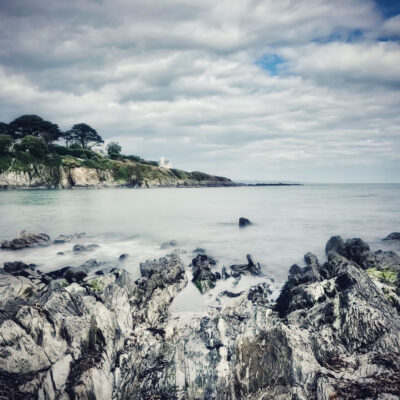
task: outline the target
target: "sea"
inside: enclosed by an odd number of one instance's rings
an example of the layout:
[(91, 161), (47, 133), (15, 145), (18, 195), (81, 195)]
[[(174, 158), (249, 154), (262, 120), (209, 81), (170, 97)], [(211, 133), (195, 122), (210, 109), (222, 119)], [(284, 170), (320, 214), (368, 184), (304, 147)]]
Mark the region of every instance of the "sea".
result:
[[(212, 188), (165, 188), (143, 189), (119, 188), (55, 190), (0, 190), (0, 240), (13, 239), (22, 231), (47, 233), (53, 239), (62, 234), (86, 233), (85, 237), (64, 244), (14, 251), (0, 251), (0, 266), (6, 261), (22, 261), (36, 264), (43, 273), (66, 266), (78, 266), (92, 258), (126, 269), (134, 279), (140, 278), (140, 263), (148, 259), (157, 259), (174, 251), (179, 254), (185, 264), (190, 282), (191, 273), (190, 265), (195, 249), (202, 248), (217, 261), (216, 269), (235, 264), (245, 264), (248, 253), (262, 266), (263, 277), (245, 277), (238, 283), (232, 280), (219, 282), (216, 288), (206, 295), (201, 295), (191, 282), (171, 307), (174, 312), (191, 312), (215, 305), (221, 290), (238, 292), (262, 281), (268, 282), (276, 297), (292, 264), (304, 265), (303, 255), (311, 250), (324, 263), (326, 242), (332, 235), (341, 235), (344, 239), (358, 237), (366, 241), (374, 251), (378, 249), (400, 251), (400, 243), (382, 241), (389, 233), (400, 230), (400, 184), (306, 184), (299, 186), (251, 186)], [(72, 247), (76, 244), (98, 244), (98, 248), (89, 253), (74, 254)], [(253, 224), (240, 230), (238, 223), (240, 217), (247, 217)], [(130, 256), (124, 261), (119, 261), (119, 256), (124, 253)], [(175, 240), (176, 246), (164, 245)]]

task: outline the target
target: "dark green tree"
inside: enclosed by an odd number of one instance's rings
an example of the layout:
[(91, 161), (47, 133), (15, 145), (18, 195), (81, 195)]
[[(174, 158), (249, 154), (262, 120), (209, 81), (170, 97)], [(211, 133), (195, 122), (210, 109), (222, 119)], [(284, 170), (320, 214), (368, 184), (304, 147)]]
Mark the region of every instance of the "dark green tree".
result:
[(110, 142), (107, 146), (107, 151), (110, 157), (113, 153), (115, 155), (119, 155), (122, 149), (120, 145), (116, 142)]
[(88, 149), (96, 143), (102, 143), (104, 142), (100, 135), (96, 131), (95, 129), (84, 123), (79, 123), (81, 124), (76, 124), (65, 134), (69, 141), (70, 142), (75, 142), (81, 145), (83, 149)]
[(24, 115), (17, 118), (9, 124), (8, 128), (10, 133), (14, 139), (19, 139), (29, 135), (42, 138), (46, 144), (52, 143), (57, 140), (61, 136), (61, 132), (58, 126), (49, 121), (44, 120), (40, 117), (36, 115)]
[(42, 138), (33, 136), (34, 135), (27, 135), (22, 139), (20, 148), (22, 149), (39, 158), (44, 158), (44, 156), (48, 153), (48, 149), (46, 145), (46, 144)]
[(5, 122), (0, 122), (0, 134), (8, 134), (9, 132), (9, 128), (8, 124), (4, 123)]
[(8, 153), (11, 147), (13, 142), (11, 136), (9, 135), (4, 134), (0, 134), (0, 154), (4, 154)]

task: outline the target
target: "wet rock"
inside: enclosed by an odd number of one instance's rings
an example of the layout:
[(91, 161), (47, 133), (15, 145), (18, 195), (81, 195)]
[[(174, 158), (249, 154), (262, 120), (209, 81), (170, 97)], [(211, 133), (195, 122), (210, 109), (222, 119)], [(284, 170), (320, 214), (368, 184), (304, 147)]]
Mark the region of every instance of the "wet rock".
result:
[(31, 247), (43, 246), (47, 246), (51, 244), (50, 238), (47, 234), (41, 233), (37, 234), (33, 233), (29, 233), (25, 231), (21, 231), (20, 237), (13, 239), (9, 241), (4, 241), (0, 244), (2, 249), (13, 250), (17, 250), (26, 248)]
[(192, 281), (196, 286), (201, 293), (203, 294), (216, 286), (216, 281), (221, 279), (221, 275), (217, 272), (212, 272), (211, 268), (216, 265), (216, 261), (211, 257), (204, 254), (200, 254), (192, 260), (192, 272), (193, 276)]
[(248, 290), (248, 294), (247, 298), (253, 303), (260, 305), (266, 305), (270, 303), (271, 299), (272, 289), (271, 291), (270, 285), (265, 282), (264, 282), (254, 286), (253, 286)]
[(119, 257), (119, 261), (125, 261), (129, 256), (129, 254), (125, 253), (121, 254)]
[(353, 261), (362, 266), (364, 260), (369, 256), (370, 252), (370, 248), (368, 244), (361, 239), (357, 238), (353, 238), (346, 241), (345, 245), (346, 249), (346, 253), (345, 256), (349, 259)]
[(325, 248), (325, 252), (328, 256), (329, 251), (334, 251), (342, 256), (346, 256), (347, 254), (346, 248), (345, 244), (343, 240), (340, 236), (332, 236), (328, 241)]
[(82, 232), (82, 233), (73, 234), (69, 235), (60, 235), (56, 237), (53, 241), (54, 244), (62, 244), (70, 242), (74, 240), (84, 238), (86, 237), (86, 233)]
[(11, 274), (14, 273), (15, 273), (28, 269), (32, 269), (36, 268), (36, 264), (27, 264), (21, 261), (17, 261), (13, 262), (4, 262), (4, 271)]
[(206, 254), (206, 250), (203, 248), (199, 248), (199, 247), (195, 249), (194, 248), (193, 253), (198, 254)]
[(227, 279), (231, 277), (239, 279), (244, 275), (249, 275), (247, 274), (259, 276), (261, 275), (261, 266), (259, 263), (255, 263), (251, 255), (249, 254), (245, 257), (247, 257), (248, 264), (242, 264), (232, 265), (228, 267), (223, 267), (222, 275), (223, 279)]
[[(240, 294), (226, 291), (223, 302), (189, 318), (170, 317), (169, 308), (174, 299), (187, 283), (184, 265), (177, 255), (143, 263), (142, 277), (133, 283), (128, 273), (118, 268), (103, 267), (102, 263), (89, 263), (84, 267), (87, 275), (84, 279), (69, 283), (63, 278), (51, 278), (33, 271), (23, 276), (0, 273), (0, 385), (7, 398), (24, 399), (38, 398), (126, 400), (131, 399), (164, 399), (177, 400), (214, 399), (223, 400), (298, 399), (392, 399), (400, 397), (400, 314), (392, 299), (395, 288), (379, 281), (356, 262), (330, 249), (327, 261), (322, 264), (311, 252), (305, 255), (305, 266), (292, 266), (288, 279), (277, 301), (273, 302), (269, 285), (265, 281)], [(369, 260), (371, 269), (384, 268), (387, 263), (397, 262), (396, 254), (376, 253)], [(193, 268), (215, 268), (215, 260), (204, 255), (193, 262)], [(65, 270), (57, 275), (64, 276)]]
[(396, 241), (400, 240), (400, 232), (393, 232), (383, 239), (385, 241)]
[(95, 249), (100, 247), (100, 246), (96, 244), (92, 244), (86, 245), (77, 244), (73, 246), (73, 250), (72, 251), (76, 254), (82, 253), (85, 252), (89, 252), (95, 250)]
[(242, 217), (240, 217), (239, 220), (239, 227), (242, 228), (246, 227), (250, 225), (252, 225), (252, 223), (249, 219)]
[(166, 249), (170, 248), (175, 247), (179, 244), (178, 243), (176, 240), (169, 240), (171, 241), (164, 242), (161, 244), (160, 249)]

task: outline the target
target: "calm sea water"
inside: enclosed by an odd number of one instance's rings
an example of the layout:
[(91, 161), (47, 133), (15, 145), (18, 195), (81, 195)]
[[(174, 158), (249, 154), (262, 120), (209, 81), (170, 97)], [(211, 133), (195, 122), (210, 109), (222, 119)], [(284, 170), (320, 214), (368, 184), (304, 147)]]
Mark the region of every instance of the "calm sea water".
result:
[[(67, 265), (79, 265), (90, 257), (117, 263), (119, 254), (126, 253), (131, 255), (124, 265), (135, 277), (139, 275), (139, 263), (145, 259), (163, 256), (172, 250), (163, 250), (159, 247), (164, 241), (177, 240), (179, 248), (187, 252), (183, 256), (186, 263), (190, 263), (193, 249), (201, 247), (218, 260), (220, 266), (244, 262), (247, 252), (262, 264), (265, 276), (274, 278), (278, 287), (286, 278), (288, 269), (294, 263), (302, 263), (303, 254), (310, 250), (324, 259), (324, 246), (330, 236), (339, 234), (345, 238), (360, 237), (367, 241), (373, 249), (387, 249), (400, 250), (399, 245), (385, 243), (380, 240), (392, 231), (400, 231), (400, 185), (312, 185), (285, 187), (257, 187), (178, 189), (109, 189), (0, 191), (0, 240), (16, 237), (21, 230), (48, 233), (53, 239), (56, 235), (83, 232), (88, 233), (88, 238), (63, 245), (14, 252), (0, 251), (0, 262), (16, 259), (39, 264), (44, 271)], [(71, 251), (73, 245), (79, 242), (86, 244), (96, 243), (101, 246), (91, 254), (73, 255)], [(238, 229), (238, 219), (241, 215), (253, 221), (254, 225), (244, 229)], [(248, 278), (242, 285), (255, 283), (254, 278)], [(60, 251), (64, 252), (64, 256), (56, 255)]]

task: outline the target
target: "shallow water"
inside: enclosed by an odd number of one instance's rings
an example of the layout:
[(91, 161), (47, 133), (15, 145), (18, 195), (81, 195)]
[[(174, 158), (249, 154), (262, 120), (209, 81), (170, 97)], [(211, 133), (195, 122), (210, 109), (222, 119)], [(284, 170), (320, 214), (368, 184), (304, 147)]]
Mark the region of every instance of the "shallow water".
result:
[[(174, 239), (179, 242), (179, 248), (188, 253), (182, 255), (186, 264), (190, 263), (193, 249), (201, 247), (218, 260), (220, 266), (245, 262), (246, 253), (251, 253), (262, 265), (265, 276), (276, 280), (276, 288), (286, 279), (288, 269), (294, 263), (302, 263), (303, 254), (310, 250), (323, 259), (325, 242), (333, 235), (339, 234), (345, 238), (360, 237), (369, 243), (373, 249), (387, 249), (400, 250), (399, 245), (385, 243), (380, 240), (391, 232), (400, 230), (400, 185), (313, 185), (282, 187), (252, 187), (173, 189), (103, 189), (0, 191), (0, 240), (16, 237), (21, 230), (47, 233), (53, 238), (60, 234), (87, 232), (87, 238), (62, 245), (53, 245), (45, 248), (24, 250), (16, 252), (0, 251), (0, 262), (19, 260), (40, 264), (40, 269), (46, 271), (68, 265), (79, 265), (90, 258), (118, 263), (118, 256), (123, 253), (131, 254), (123, 266), (135, 276), (139, 277), (139, 263), (149, 258), (157, 258), (172, 251), (160, 249), (161, 243)], [(75, 243), (96, 243), (101, 246), (92, 253), (73, 255), (71, 249)], [(181, 295), (182, 309), (194, 308), (196, 294), (191, 293), (191, 302), (185, 301), (185, 293)], [(249, 218), (255, 224), (244, 229), (238, 229), (238, 218), (242, 216)], [(245, 280), (241, 287), (255, 283), (253, 278)], [(199, 302), (207, 303), (209, 297), (202, 296)], [(64, 251), (63, 257), (56, 254)]]

